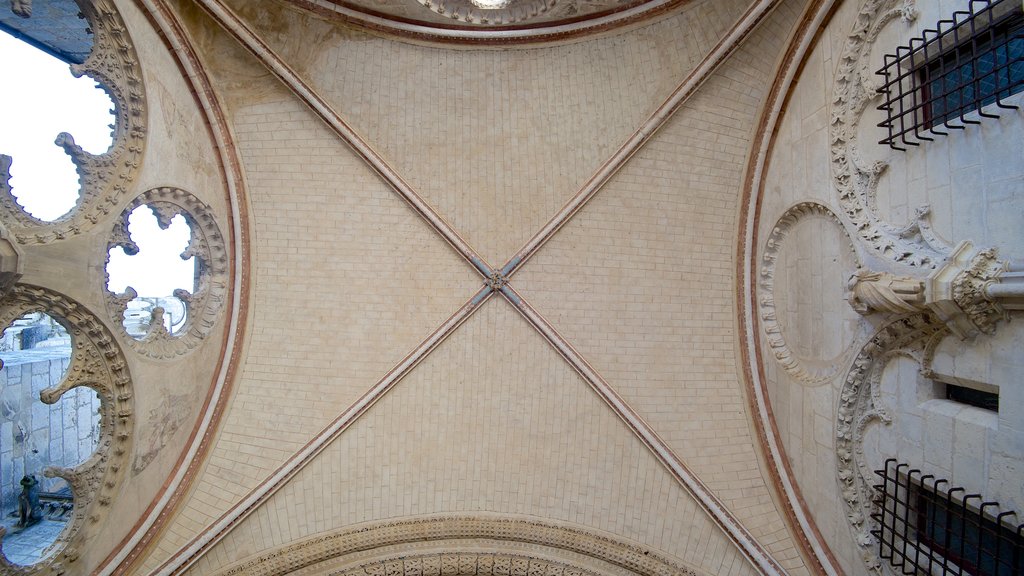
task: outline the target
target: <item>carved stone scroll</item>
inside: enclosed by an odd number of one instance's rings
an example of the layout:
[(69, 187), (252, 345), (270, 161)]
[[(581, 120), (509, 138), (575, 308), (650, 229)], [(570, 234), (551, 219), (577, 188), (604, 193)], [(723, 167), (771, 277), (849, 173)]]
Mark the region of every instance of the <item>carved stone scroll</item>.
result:
[(137, 352), (155, 358), (169, 358), (186, 353), (197, 346), (211, 331), (216, 323), (227, 296), (228, 286), (228, 257), (225, 243), (210, 207), (189, 192), (177, 188), (165, 187), (150, 190), (135, 198), (124, 210), (115, 224), (108, 246), (108, 264), (110, 248), (121, 247), (129, 256), (138, 253), (139, 248), (131, 238), (128, 229), (128, 218), (132, 211), (140, 206), (146, 205), (152, 210), (162, 228), (169, 226), (173, 216), (182, 215), (192, 231), (188, 246), (181, 255), (182, 259), (197, 258), (195, 291), (177, 290), (173, 294), (185, 304), (187, 312), (186, 324), (173, 335), (163, 327), (163, 309), (156, 308), (149, 332), (141, 341), (131, 337), (124, 328), (123, 319), (128, 303), (137, 296), (135, 291), (129, 287), (125, 294), (113, 294), (107, 290), (107, 308), (115, 325), (119, 326), (126, 343)]
[(868, 569), (877, 574), (881, 573), (876, 543), (870, 532), (872, 528), (873, 474), (864, 461), (863, 434), (867, 425), (875, 419), (888, 424), (891, 420), (890, 415), (879, 399), (879, 383), (886, 364), (898, 354), (913, 357), (924, 366), (935, 345), (949, 333), (947, 326), (938, 318), (926, 312), (899, 317), (878, 330), (861, 349), (855, 358), (840, 391), (836, 427), (837, 476), (847, 515), (863, 560)]
[(896, 18), (911, 22), (916, 16), (912, 0), (867, 0), (862, 6), (841, 54), (833, 92), (830, 139), (832, 171), (840, 204), (859, 238), (881, 256), (899, 263), (928, 270), (938, 267), (946, 258), (951, 248), (932, 231), (929, 221), (929, 207), (923, 206), (918, 209), (914, 219), (904, 226), (895, 226), (886, 222), (876, 213), (875, 199), (879, 178), (887, 167), (885, 161), (866, 165), (861, 158), (857, 130), (865, 109), (879, 98), (873, 67), (868, 62), (871, 49), (882, 28)]
[(84, 151), (68, 133), (61, 133), (54, 142), (63, 148), (75, 164), (79, 175), (80, 195), (75, 207), (66, 215), (53, 222), (45, 222), (26, 213), (13, 196), (9, 182), (11, 157), (0, 157), (0, 219), (7, 223), (12, 237), (18, 244), (46, 244), (79, 234), (107, 219), (112, 210), (121, 203), (137, 173), (143, 153), (146, 118), (145, 96), (139, 62), (124, 23), (112, 0), (78, 0), (77, 4), (93, 32), (93, 48), (85, 62), (70, 66), (74, 76), (88, 75), (107, 91), (115, 105), (115, 118), (112, 147), (97, 156)]
[[(0, 572), (6, 575), (36, 575), (55, 576), (81, 573), (85, 569), (76, 565), (80, 550), (86, 548), (91, 537), (102, 528), (101, 521), (108, 513), (120, 487), (131, 451), (134, 422), (132, 382), (124, 356), (115, 339), (102, 322), (83, 306), (59, 294), (44, 288), (19, 284), (0, 300), (0, 325), (6, 326), (28, 312), (44, 312), (58, 321), (66, 328), (72, 339), (72, 358), (66, 375), (60, 383), (41, 392), (40, 399), (47, 404), (55, 404), (67, 390), (82, 386), (93, 389), (100, 399), (100, 429), (98, 447), (90, 458), (75, 468), (49, 468), (43, 471), (46, 476), (63, 478), (71, 487), (74, 497), (74, 509), (67, 527), (58, 538), (46, 560), (27, 566), (14, 565), (5, 558), (0, 547)], [(4, 530), (0, 529), (0, 546)]]

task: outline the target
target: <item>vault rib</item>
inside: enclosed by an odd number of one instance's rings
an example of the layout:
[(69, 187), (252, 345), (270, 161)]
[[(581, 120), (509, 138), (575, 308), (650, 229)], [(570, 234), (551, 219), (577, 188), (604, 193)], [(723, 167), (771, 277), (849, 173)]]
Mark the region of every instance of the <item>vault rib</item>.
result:
[(639, 128), (635, 131), (560, 210), (502, 267), (501, 273), (508, 278), (529, 259), (573, 217), (654, 135), (740, 45), (782, 0), (756, 0), (738, 21)]
[(507, 283), (500, 290), (505, 298), (572, 367), (649, 449), (659, 461), (711, 517), (759, 571), (767, 575), (785, 575), (785, 571), (729, 511), (721, 501), (710, 490), (682, 461), (643, 418), (622, 398), (586, 360), (544, 317)]
[(494, 291), (486, 285), (423, 341), (420, 345), (404, 358), (369, 390), (278, 468), (275, 472), (219, 518), (197, 535), (156, 570), (152, 574), (162, 576), (182, 573), (218, 542), (233, 528), (283, 486), (322, 451), (334, 439), (340, 435), (365, 413), (488, 300)]
[(403, 199), (452, 247), (485, 278), (490, 274), (490, 267), (466, 241), (412, 188), (383, 157), (338, 114), (317, 91), (310, 86), (293, 70), (249, 27), (229, 8), (220, 0), (195, 0), (196, 4), (208, 13), (214, 21), (233, 37), (319, 117), (324, 121), (333, 132), (347, 144)]

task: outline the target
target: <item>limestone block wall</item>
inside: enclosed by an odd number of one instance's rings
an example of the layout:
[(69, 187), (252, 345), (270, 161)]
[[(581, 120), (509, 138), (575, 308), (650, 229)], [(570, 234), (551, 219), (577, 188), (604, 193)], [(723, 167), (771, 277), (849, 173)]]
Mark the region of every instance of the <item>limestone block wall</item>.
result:
[[(914, 277), (926, 277), (927, 271), (901, 264), (875, 250), (846, 217), (837, 186), (832, 119), (837, 111), (843, 59), (864, 2), (849, 1), (841, 3), (819, 36), (791, 90), (768, 161), (757, 236), (759, 264), (767, 251), (776, 255), (771, 294), (767, 294), (759, 270), (759, 298), (773, 297), (774, 319), (761, 325), (761, 350), (773, 414), (794, 477), (823, 536), (848, 574), (867, 573), (843, 500), (842, 485), (837, 476), (837, 418), (844, 381), (855, 355), (884, 321), (878, 317), (862, 318), (851, 310), (846, 300), (847, 280), (857, 265)], [(1002, 503), (1004, 509), (1024, 510), (1020, 463), (1024, 450), (1024, 392), (1016, 385), (1024, 360), (1023, 334), (1018, 315), (991, 336), (981, 335), (965, 341), (949, 335), (939, 344), (932, 366), (938, 380), (978, 382), (1000, 391), (999, 413), (947, 401), (943, 385), (921, 375), (919, 362), (903, 357), (888, 362), (878, 384), (879, 403), (891, 417), (891, 423), (876, 421), (865, 428), (862, 444), (866, 466), (878, 468), (891, 456)], [(876, 143), (886, 135), (875, 125), (883, 119), (872, 102), (858, 121), (855, 138), (859, 160), (865, 167), (881, 160), (888, 164), (867, 203), (883, 221), (900, 228), (914, 219), (919, 206), (930, 205), (930, 222), (937, 236), (950, 246), (966, 240), (980, 247), (996, 247), (1001, 260), (1020, 258), (1024, 250), (1024, 229), (1020, 225), (1024, 207), (1024, 160), (1019, 143), (1024, 133), (1024, 114), (1019, 110), (1000, 111), (1002, 116), (900, 152)], [(919, 0), (912, 22), (896, 16), (882, 27), (863, 67), (868, 73), (881, 68), (882, 57), (958, 9), (965, 9), (968, 2)], [(791, 221), (780, 218), (799, 202), (816, 201), (824, 208), (804, 211)], [(784, 239), (774, 244), (773, 230), (782, 230)], [(881, 18), (882, 8), (866, 18)], [(1010, 103), (1023, 102), (1020, 93)]]
[(92, 389), (77, 388), (66, 393), (59, 402), (48, 406), (38, 399), (41, 391), (58, 383), (67, 369), (70, 359), (70, 350), (64, 356), (58, 352), (47, 354), (42, 358), (26, 361), (7, 360), (0, 374), (0, 514), (6, 514), (17, 509), (21, 477), (32, 473), (40, 483), (41, 492), (54, 492), (67, 485), (61, 478), (45, 478), (41, 473), (46, 466), (74, 467), (92, 455), (99, 440), (99, 399)]

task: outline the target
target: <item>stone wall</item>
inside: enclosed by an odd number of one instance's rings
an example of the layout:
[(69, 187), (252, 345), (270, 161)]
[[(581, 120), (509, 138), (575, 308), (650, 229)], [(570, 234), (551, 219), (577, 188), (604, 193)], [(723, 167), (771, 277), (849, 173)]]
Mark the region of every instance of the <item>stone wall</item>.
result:
[[(838, 412), (851, 362), (870, 337), (888, 321), (880, 315), (859, 318), (846, 301), (847, 280), (857, 266), (923, 279), (929, 273), (883, 253), (851, 222), (838, 192), (834, 117), (842, 111), (843, 57), (855, 42), (850, 35), (864, 19), (878, 21), (887, 8), (857, 18), (865, 2), (843, 2), (825, 27), (794, 83), (768, 161), (758, 234), (759, 267), (772, 252), (772, 320), (761, 320), (761, 349), (773, 415), (794, 477), (823, 536), (848, 574), (867, 573), (842, 494), (837, 457)], [(1024, 366), (1024, 334), (1017, 322), (1000, 323), (994, 336), (980, 335), (966, 341), (949, 334), (938, 346), (931, 367), (935, 379), (923, 377), (920, 362), (901, 353), (891, 355), (872, 393), (891, 423), (877, 418), (853, 439), (856, 448), (863, 450), (864, 469), (878, 469), (889, 456), (1002, 504), (1004, 510), (1024, 510), (1020, 458), (1024, 440), (1024, 390), (1015, 385)], [(1001, 118), (990, 119), (902, 152), (877, 143), (884, 135), (876, 101), (870, 101), (848, 137), (855, 140), (859, 165), (886, 162), (873, 192), (865, 196), (867, 205), (882, 221), (897, 229), (915, 221), (918, 208), (930, 206), (927, 220), (940, 240), (952, 247), (965, 240), (980, 248), (995, 247), (1001, 260), (1019, 259), (1024, 251), (1024, 232), (1019, 223), (1024, 210), (1024, 165), (1019, 144), (1024, 126), (1021, 110), (1000, 110)], [(861, 71), (870, 82), (883, 57), (958, 9), (966, 9), (967, 2), (918, 0), (913, 20), (896, 13), (883, 27), (849, 81), (856, 84)], [(942, 382), (959, 380), (998, 388), (1001, 400), (998, 413), (947, 400)], [(810, 201), (824, 208), (804, 210), (788, 222), (783, 216), (795, 205)], [(759, 299), (766, 295), (762, 270), (758, 270)], [(1009, 102), (1019, 105), (1024, 101), (1018, 93)], [(898, 8), (903, 2), (890, 2), (885, 6)]]
[(60, 401), (52, 405), (43, 404), (39, 398), (40, 391), (59, 382), (68, 367), (70, 360), (70, 349), (43, 349), (45, 350), (16, 352), (17, 358), (7, 359), (0, 373), (0, 513), (6, 514), (17, 509), (21, 478), (26, 474), (34, 474), (41, 483), (40, 487), (43, 492), (55, 492), (66, 486), (66, 482), (58, 478), (44, 478), (42, 471), (47, 466), (73, 467), (87, 459), (94, 451), (99, 439), (99, 400), (95, 392), (87, 388), (76, 388), (67, 392)]

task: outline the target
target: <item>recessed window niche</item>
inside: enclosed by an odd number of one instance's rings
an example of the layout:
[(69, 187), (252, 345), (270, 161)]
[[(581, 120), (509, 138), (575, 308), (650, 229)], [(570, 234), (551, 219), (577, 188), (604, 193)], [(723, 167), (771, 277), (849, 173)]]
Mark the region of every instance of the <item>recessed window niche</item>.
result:
[(68, 389), (52, 404), (45, 404), (40, 397), (44, 390), (57, 388), (65, 378), (72, 358), (72, 341), (65, 327), (51, 316), (41, 312), (31, 312), (15, 320), (0, 336), (0, 418), (0, 523), (6, 532), (2, 541), (3, 551), (8, 560), (19, 565), (33, 564), (45, 556), (72, 517), (74, 502), (71, 487), (65, 479), (47, 472), (48, 468), (69, 469), (78, 467), (92, 456), (98, 447), (100, 434), (100, 399), (93, 389), (81, 386)]
[(224, 241), (209, 206), (190, 193), (177, 188), (165, 187), (150, 190), (139, 196), (128, 205), (116, 223), (108, 244), (107, 277), (107, 307), (112, 316), (121, 326), (127, 344), (138, 352), (157, 358), (167, 358), (185, 353), (195, 347), (214, 326), (227, 292), (227, 257)]

